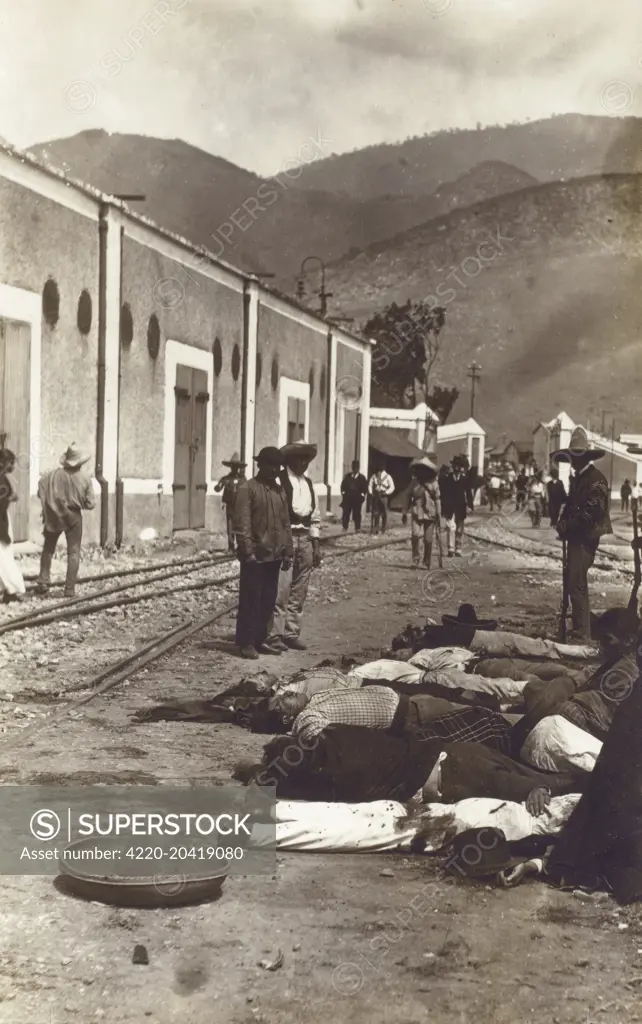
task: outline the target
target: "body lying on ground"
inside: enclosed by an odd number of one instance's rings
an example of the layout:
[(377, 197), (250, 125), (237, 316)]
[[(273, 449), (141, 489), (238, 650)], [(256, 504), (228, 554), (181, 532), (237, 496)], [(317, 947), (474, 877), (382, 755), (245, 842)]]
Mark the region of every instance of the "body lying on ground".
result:
[[(404, 804), (389, 799), (361, 803), (311, 802), (279, 800), (276, 806), (276, 844), (278, 849), (318, 852), (391, 852), (397, 850), (408, 852), (437, 852), (453, 837), (470, 829), (490, 826), (501, 829), (509, 843), (532, 836), (554, 836), (562, 829), (580, 798), (579, 794), (553, 798), (542, 814), (533, 817), (523, 804), (495, 799), (473, 798), (454, 804), (428, 804), (413, 814)], [(268, 840), (274, 836), (270, 830)]]
[(369, 685), (352, 691), (339, 690), (317, 693), (309, 699), (300, 694), (283, 694), (272, 699), (269, 704), (270, 710), (281, 712), (285, 722), (291, 719), (293, 739), (310, 742), (333, 725), (357, 726), (395, 734), (410, 731), (425, 739), (443, 739), (488, 743), (501, 749), (509, 749), (509, 723), (501, 714), (488, 708), (476, 706), (459, 707), (453, 701), (430, 695), (409, 696), (396, 692), (391, 686)]
[(446, 742), (440, 739), (420, 739), (409, 733), (395, 736), (383, 731), (359, 726), (331, 726), (310, 740), (286, 736), (275, 738), (265, 746), (262, 764), (243, 768), (242, 781), (276, 786), (277, 798), (349, 802), (388, 799), (408, 802), (425, 789), (439, 762), (439, 779), (431, 779), (429, 798), (433, 803), (438, 789), (444, 802), (453, 803), (471, 797), (492, 797), (521, 803), (533, 797), (532, 808), (544, 807), (547, 801), (537, 790), (552, 797), (582, 791), (585, 780), (568, 773), (540, 772), (480, 743)]
[[(466, 648), (480, 657), (529, 658), (583, 660), (595, 654), (594, 649), (591, 645), (581, 644), (564, 644), (545, 639), (527, 637), (513, 632), (497, 630), (493, 631), (478, 629), (472, 625), (442, 625), (426, 626), (419, 637), (413, 640), (412, 647), (415, 652), (423, 648), (460, 647)], [(398, 650), (407, 645), (401, 639), (393, 641), (393, 650)]]

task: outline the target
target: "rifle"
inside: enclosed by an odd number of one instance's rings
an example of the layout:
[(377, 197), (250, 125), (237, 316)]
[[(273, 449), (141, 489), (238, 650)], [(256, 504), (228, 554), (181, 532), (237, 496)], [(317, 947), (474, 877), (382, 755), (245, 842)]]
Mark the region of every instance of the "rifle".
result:
[(562, 583), (563, 587), (559, 628), (559, 638), (562, 643), (566, 642), (566, 631), (569, 602), (568, 581), (568, 560), (567, 541), (563, 537), (562, 542)]

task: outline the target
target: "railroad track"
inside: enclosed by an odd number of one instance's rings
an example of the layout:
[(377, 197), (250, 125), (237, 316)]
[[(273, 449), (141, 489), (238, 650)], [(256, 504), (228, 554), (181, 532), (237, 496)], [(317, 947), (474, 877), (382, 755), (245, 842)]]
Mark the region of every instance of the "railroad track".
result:
[[(0, 743), (0, 755), (17, 746), (21, 746), (35, 734), (51, 727), (77, 708), (90, 702), (100, 695), (114, 688), (151, 663), (176, 648), (191, 636), (210, 626), (236, 609), (237, 603), (236, 598), (214, 613), (196, 621), (188, 620), (174, 627), (171, 631), (149, 641), (138, 648), (132, 653), (111, 664), (90, 679), (67, 687), (53, 694), (57, 698), (62, 699), (83, 690), (90, 691), (83, 696), (72, 698), (51, 713), (45, 721), (35, 723), (19, 730), (17, 734)], [(335, 548), (326, 555), (324, 562), (377, 550), (383, 548), (408, 543), (408, 531), (404, 529), (403, 536), (361, 545)], [(332, 536), (321, 539), (325, 547), (337, 538)], [(217, 581), (221, 584), (231, 580)], [(216, 585), (216, 580), (207, 585)]]
[[(519, 546), (497, 538), (486, 536), (467, 528), (466, 535), (479, 542), (507, 550), (511, 550), (526, 556), (545, 557), (558, 561), (562, 565), (561, 548), (557, 548), (531, 537), (526, 538), (508, 523), (502, 523), (502, 529), (520, 541), (523, 546)], [(610, 552), (598, 550), (598, 554), (592, 568), (601, 571), (611, 572), (615, 569), (625, 576), (632, 578), (634, 572), (619, 558)], [(484, 521), (478, 520), (479, 525), (483, 525)]]
[[(238, 579), (238, 564), (235, 556), (228, 554), (216, 557), (206, 557), (200, 556), (139, 569), (127, 569), (84, 578), (84, 582), (95, 582), (127, 576), (143, 577), (51, 604), (46, 604), (28, 612), (15, 614), (0, 623), (0, 636), (6, 633), (46, 625), (60, 621), (83, 617), (101, 612), (184, 593), (222, 587)], [(234, 566), (234, 570), (223, 576), (212, 576), (162, 589), (150, 589), (137, 593), (126, 593), (169, 579), (185, 578), (212, 569), (216, 570), (222, 566)], [(343, 534), (331, 534), (321, 539), (324, 547), (334, 546), (334, 551), (327, 558), (367, 549), (372, 545), (337, 547), (333, 543)], [(405, 530), (403, 540), (408, 539)]]

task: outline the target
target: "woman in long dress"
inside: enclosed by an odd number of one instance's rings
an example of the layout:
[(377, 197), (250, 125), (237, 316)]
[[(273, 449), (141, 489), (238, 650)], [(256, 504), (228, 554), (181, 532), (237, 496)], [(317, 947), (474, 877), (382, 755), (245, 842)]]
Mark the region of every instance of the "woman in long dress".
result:
[(0, 591), (4, 603), (20, 600), (25, 596), (25, 584), (20, 570), (15, 562), (13, 550), (13, 540), (9, 507), (17, 498), (10, 476), (15, 466), (15, 454), (8, 449), (4, 448), (0, 450)]

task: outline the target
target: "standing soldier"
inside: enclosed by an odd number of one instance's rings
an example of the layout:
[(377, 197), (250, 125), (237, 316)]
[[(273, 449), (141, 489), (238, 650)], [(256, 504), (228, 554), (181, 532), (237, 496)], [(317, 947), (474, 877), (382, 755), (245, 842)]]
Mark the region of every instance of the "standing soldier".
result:
[(573, 432), (567, 449), (561, 449), (551, 455), (554, 462), (566, 461), (571, 463), (572, 477), (568, 500), (564, 506), (557, 525), (558, 535), (566, 542), (568, 594), (571, 603), (574, 639), (580, 642), (590, 642), (590, 612), (588, 586), (588, 572), (593, 563), (601, 535), (612, 533), (609, 515), (609, 486), (605, 476), (592, 463), (604, 455), (605, 451), (589, 448), (586, 431), (578, 426)]
[(95, 509), (95, 502), (91, 477), (81, 469), (88, 462), (91, 456), (80, 451), (76, 444), (72, 443), (60, 460), (61, 467), (51, 471), (40, 479), (37, 496), (41, 499), (44, 531), (44, 543), (36, 589), (38, 594), (46, 594), (49, 590), (51, 563), (59, 538), (64, 532), (67, 544), (67, 571), (64, 598), (74, 598), (75, 585), (79, 570), (82, 538), (82, 511)]
[(411, 543), (413, 564), (418, 567), (420, 560), (420, 547), (423, 538), (424, 549), (423, 566), (430, 570), (432, 549), (435, 529), (439, 530), (441, 513), (439, 488), (437, 484), (437, 466), (425, 455), (422, 459), (412, 461), (413, 476), (407, 498), (402, 521), (406, 524), (408, 511), (411, 515)]
[(345, 475), (341, 485), (342, 503), (341, 501), (343, 531), (347, 532), (351, 516), (354, 520), (355, 532), (361, 532), (362, 507), (367, 491), (367, 482), (365, 477), (360, 471), (360, 463), (355, 459), (351, 465), (351, 472)]
[(378, 533), (381, 523), (381, 533), (385, 533), (387, 525), (388, 499), (393, 494), (395, 487), (393, 479), (383, 468), (379, 468), (373, 473), (368, 484), (368, 493), (371, 499), (371, 532)]
[(313, 568), (317, 568), (321, 564), (320, 543), (320, 512), (317, 505), (313, 482), (305, 473), (317, 453), (317, 445), (298, 440), (286, 445), (278, 451), (285, 469), (279, 477), (286, 497), (292, 536), (294, 554), (291, 568), (280, 575), (277, 598), (267, 646), (272, 648), (272, 653), (280, 653), (288, 649), (304, 650), (308, 647), (300, 638), (302, 613)]
[(445, 520), (448, 544), (448, 557), (461, 557), (461, 548), (467, 509), (465, 460), (463, 456), (455, 456), (452, 460), (452, 469), (440, 480), (441, 504), (442, 514)]
[(221, 478), (215, 486), (214, 491), (218, 493), (223, 492), (222, 501), (226, 512), (228, 547), (231, 553), (235, 553), (235, 543), (233, 521), (234, 503), (239, 484), (244, 478), (244, 471), (246, 464), (240, 460), (239, 453), (235, 451), (230, 461), (223, 461), (223, 465), (229, 468), (230, 472)]

